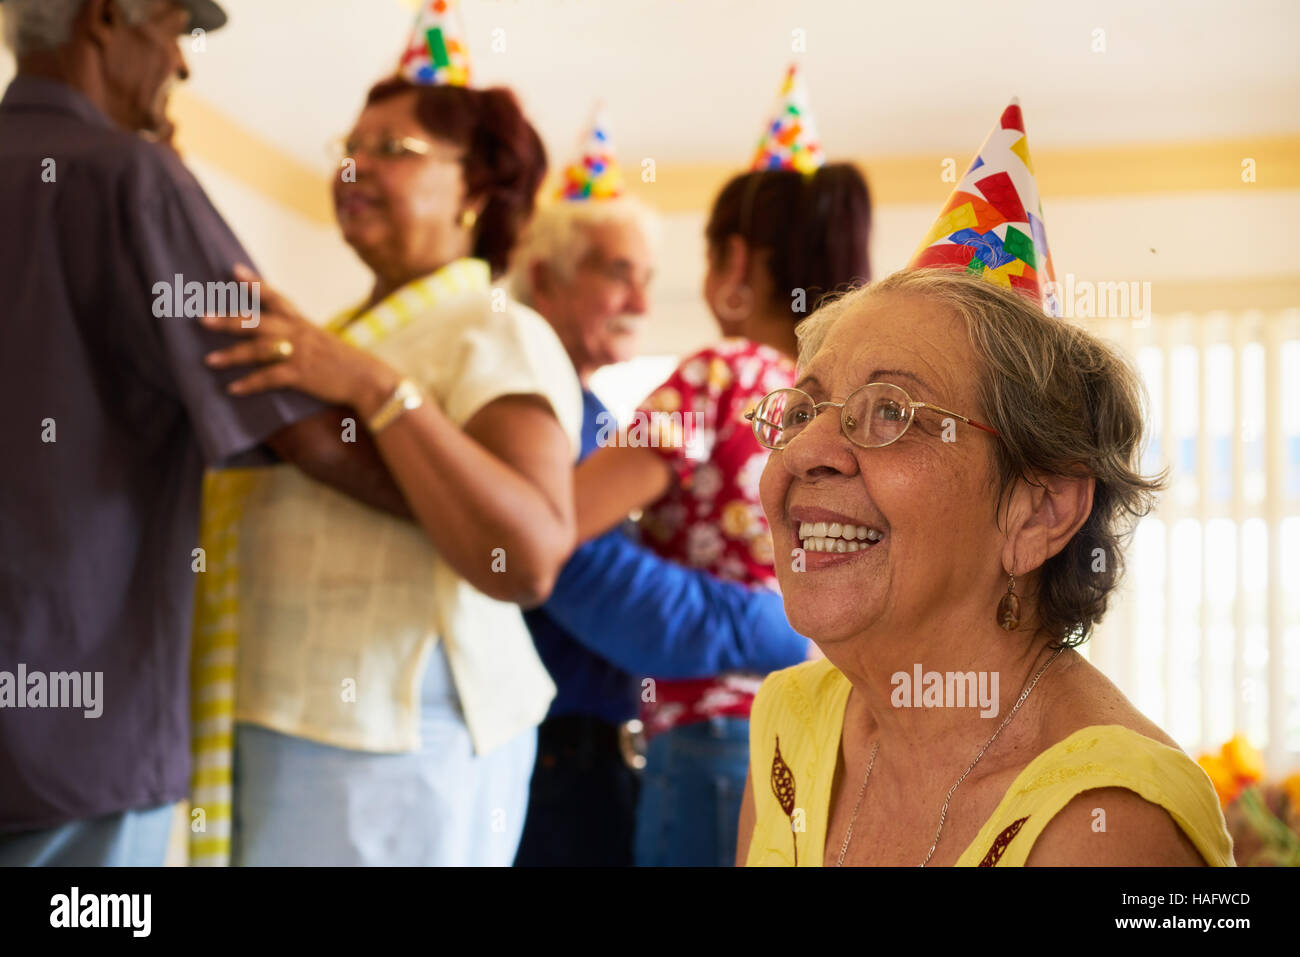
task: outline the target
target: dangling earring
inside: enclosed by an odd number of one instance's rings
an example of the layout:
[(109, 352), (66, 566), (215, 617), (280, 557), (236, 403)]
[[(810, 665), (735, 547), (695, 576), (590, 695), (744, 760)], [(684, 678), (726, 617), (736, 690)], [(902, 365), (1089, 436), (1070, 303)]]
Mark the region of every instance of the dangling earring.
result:
[(1013, 571), (1009, 576), (1008, 592), (1002, 596), (997, 608), (997, 620), (1000, 627), (1008, 631), (1016, 630), (1020, 622), (1020, 603), (1019, 598), (1014, 592), (1015, 579)]
[(465, 209), (459, 217), (459, 225), (466, 230), (472, 230), (476, 224), (477, 220), (477, 213), (472, 209)]
[(739, 300), (739, 304), (733, 304), (729, 301), (731, 297), (724, 298), (718, 305), (717, 312), (720, 317), (730, 321), (736, 321), (747, 319), (753, 310), (754, 302), (753, 293), (749, 286), (744, 285), (737, 288), (732, 295), (736, 296)]

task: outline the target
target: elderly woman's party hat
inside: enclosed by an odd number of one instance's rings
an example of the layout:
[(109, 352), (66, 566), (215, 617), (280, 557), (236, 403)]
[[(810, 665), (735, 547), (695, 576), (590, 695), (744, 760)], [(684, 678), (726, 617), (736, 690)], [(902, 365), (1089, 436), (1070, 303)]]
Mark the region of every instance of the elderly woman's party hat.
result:
[(598, 103), (594, 109), (591, 123), (582, 139), (578, 155), (564, 170), (557, 194), (558, 199), (574, 201), (614, 199), (623, 194), (623, 182), (621, 170), (618, 164), (603, 105)]
[(808, 105), (806, 89), (795, 64), (790, 64), (779, 93), (774, 113), (762, 132), (751, 167), (752, 170), (795, 170), (807, 174), (814, 172), (825, 163), (825, 158)]
[(464, 39), (464, 32), (455, 9), (456, 0), (427, 0), (420, 8), (399, 65), (399, 73), (406, 79), (415, 84), (467, 86), (469, 82), (470, 66), (467, 45)]
[(908, 264), (908, 268), (942, 267), (963, 268), (1001, 286), (1018, 289), (1038, 299), (1049, 316), (1061, 314), (1040, 199), (1027, 142), (1022, 114), (1017, 100), (1013, 99), (942, 209), (939, 217)]

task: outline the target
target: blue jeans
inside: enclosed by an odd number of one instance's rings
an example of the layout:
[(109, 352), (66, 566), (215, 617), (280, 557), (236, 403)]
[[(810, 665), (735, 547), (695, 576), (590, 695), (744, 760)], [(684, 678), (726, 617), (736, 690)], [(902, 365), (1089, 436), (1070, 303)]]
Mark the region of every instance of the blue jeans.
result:
[(648, 745), (637, 818), (636, 859), (637, 866), (734, 866), (738, 822), (749, 763), (749, 720), (735, 717), (718, 717), (674, 728), (651, 739)]
[(548, 719), (539, 727), (538, 756), (532, 779), (527, 817), (515, 865), (522, 867), (631, 867), (634, 862), (634, 837), (639, 786), (639, 773), (627, 764), (621, 752), (618, 726), (593, 717), (563, 716)]
[(167, 804), (154, 808), (129, 811), (96, 818), (77, 820), (49, 829), (0, 835), (0, 866), (162, 866), (165, 860), (176, 804)]

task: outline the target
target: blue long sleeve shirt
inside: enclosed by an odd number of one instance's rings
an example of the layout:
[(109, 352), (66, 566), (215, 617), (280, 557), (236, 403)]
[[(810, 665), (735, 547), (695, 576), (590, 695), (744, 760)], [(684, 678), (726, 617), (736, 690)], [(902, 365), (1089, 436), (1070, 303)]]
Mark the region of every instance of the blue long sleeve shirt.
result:
[[(578, 548), (564, 568), (547, 603), (525, 615), (539, 653), (559, 689), (548, 716), (579, 715), (620, 723), (636, 716), (642, 678), (698, 678), (734, 669), (767, 673), (805, 660), (808, 641), (789, 626), (779, 594), (719, 579), (704, 571), (682, 566), (661, 557), (632, 540), (622, 529), (614, 529)], [(585, 391), (581, 457), (593, 452), (605, 408), (593, 393)]]

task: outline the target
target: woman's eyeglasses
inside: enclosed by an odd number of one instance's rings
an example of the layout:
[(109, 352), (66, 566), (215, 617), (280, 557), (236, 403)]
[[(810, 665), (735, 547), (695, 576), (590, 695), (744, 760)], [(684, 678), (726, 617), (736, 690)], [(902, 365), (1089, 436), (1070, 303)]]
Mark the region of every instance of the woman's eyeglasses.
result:
[(998, 436), (998, 431), (962, 415), (928, 403), (914, 401), (904, 389), (891, 383), (875, 382), (862, 386), (850, 394), (844, 402), (816, 402), (807, 393), (791, 388), (776, 390), (763, 397), (745, 417), (751, 421), (756, 439), (765, 447), (775, 450), (784, 449), (816, 416), (824, 406), (839, 407), (842, 432), (852, 443), (864, 448), (884, 447), (898, 440), (909, 427), (917, 410), (924, 409), (959, 420), (971, 426)]
[(432, 144), (414, 137), (391, 137), (368, 142), (346, 137), (341, 137), (331, 142), (328, 147), (330, 158), (337, 163), (348, 157), (354, 157), (359, 154), (364, 153), (380, 158), (388, 159), (414, 155), (422, 156), (429, 155), (433, 149)]

